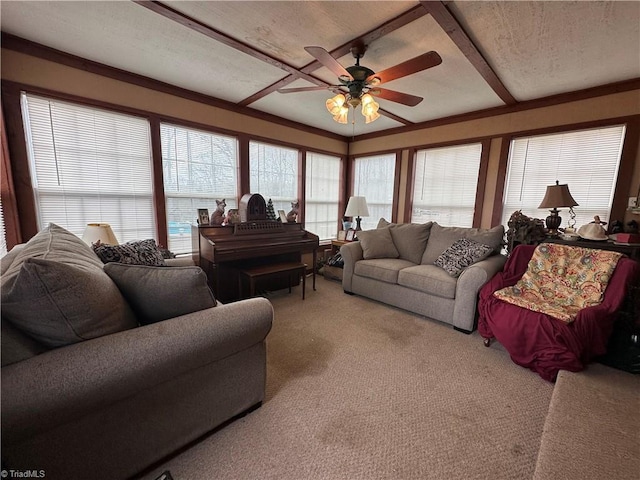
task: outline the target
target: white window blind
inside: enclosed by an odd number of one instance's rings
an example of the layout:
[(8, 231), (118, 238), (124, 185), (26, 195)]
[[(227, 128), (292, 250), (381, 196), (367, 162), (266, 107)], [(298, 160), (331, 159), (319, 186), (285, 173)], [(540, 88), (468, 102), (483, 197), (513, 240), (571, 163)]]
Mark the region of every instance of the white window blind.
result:
[(271, 199), (276, 212), (281, 209), (288, 213), (291, 209), (291, 203), (298, 200), (298, 150), (258, 142), (250, 141), (250, 189), (252, 193), (258, 193), (263, 196), (266, 202)]
[(393, 200), (396, 159), (396, 154), (381, 155), (356, 158), (354, 165), (354, 196), (365, 196), (370, 217), (362, 217), (361, 228), (364, 230), (376, 228), (380, 218), (384, 218), (388, 221), (392, 221)]
[(78, 235), (82, 235), (87, 222), (109, 222), (119, 242), (156, 237), (156, 225), (152, 191), (152, 167), (149, 125), (146, 119), (30, 95), (22, 94), (22, 108), (40, 229), (51, 221)]
[[(516, 211), (520, 210), (529, 217), (545, 219), (550, 213), (547, 209), (537, 209), (545, 195), (547, 185), (554, 185), (556, 180), (563, 184), (567, 184), (572, 196), (580, 206), (573, 207), (576, 214), (576, 228), (593, 220), (594, 215), (600, 216), (601, 220), (608, 222), (617, 178), (625, 132), (625, 125), (611, 127), (574, 131), (557, 134), (518, 138), (511, 141), (509, 156), (508, 169), (503, 197), (503, 210), (502, 223), (506, 228), (509, 217)], [(568, 208), (559, 208), (562, 219), (561, 227), (566, 227), (569, 216)]]
[(238, 176), (238, 143), (236, 138), (167, 124), (161, 124), (161, 135), (164, 187), (168, 227), (169, 249), (175, 253), (184, 253), (192, 251), (191, 234), (191, 225), (196, 223), (198, 209), (207, 208), (210, 215), (215, 211), (217, 205), (216, 200), (224, 199), (226, 204), (225, 213), (232, 209), (238, 208), (237, 202)]
[(473, 221), (479, 170), (482, 151), (482, 143), (422, 150), (417, 152), (415, 170), (411, 222), (416, 223), (422, 223), (433, 221), (444, 226), (452, 226), (469, 227), (473, 226)]
[(340, 173), (340, 157), (330, 156), (312, 152), (308, 152), (306, 156), (305, 218), (305, 228), (319, 236), (320, 240), (336, 239), (337, 233), (337, 228), (339, 217), (338, 207), (339, 201)]

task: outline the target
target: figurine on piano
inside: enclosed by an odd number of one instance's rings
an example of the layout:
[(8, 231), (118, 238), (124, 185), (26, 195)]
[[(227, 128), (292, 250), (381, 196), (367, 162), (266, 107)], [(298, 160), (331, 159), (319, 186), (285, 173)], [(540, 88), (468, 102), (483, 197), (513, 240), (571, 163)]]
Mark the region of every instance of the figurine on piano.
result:
[(287, 214), (287, 222), (290, 222), (295, 223), (297, 219), (299, 208), (299, 202), (297, 199), (295, 202), (291, 202), (291, 205), (292, 209)]
[(226, 205), (226, 198), (221, 200), (216, 200), (217, 207), (211, 216), (210, 225), (219, 226), (223, 224), (225, 217), (224, 213)]

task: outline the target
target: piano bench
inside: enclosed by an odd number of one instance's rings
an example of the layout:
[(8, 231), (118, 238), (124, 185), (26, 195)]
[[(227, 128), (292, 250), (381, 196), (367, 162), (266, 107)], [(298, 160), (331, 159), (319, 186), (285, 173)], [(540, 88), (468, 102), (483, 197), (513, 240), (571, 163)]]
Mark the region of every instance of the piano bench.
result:
[(279, 263), (258, 266), (241, 270), (238, 279), (238, 292), (241, 298), (243, 298), (242, 294), (243, 290), (243, 277), (247, 277), (249, 281), (249, 291), (250, 297), (255, 296), (255, 286), (257, 280), (265, 277), (276, 276), (281, 276), (287, 273), (289, 292), (291, 294), (292, 275), (297, 274), (302, 280), (302, 299), (305, 300), (306, 272), (307, 266), (305, 263), (291, 262)]

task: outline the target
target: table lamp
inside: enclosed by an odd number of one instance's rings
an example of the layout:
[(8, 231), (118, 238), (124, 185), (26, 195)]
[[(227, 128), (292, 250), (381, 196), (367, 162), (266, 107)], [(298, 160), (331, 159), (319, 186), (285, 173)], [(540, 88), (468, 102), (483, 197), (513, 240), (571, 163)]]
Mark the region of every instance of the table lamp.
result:
[[(559, 212), (558, 207), (569, 207), (570, 217), (569, 227), (573, 228), (575, 225), (575, 214), (572, 207), (578, 205), (569, 191), (567, 184), (560, 185), (556, 179), (556, 185), (547, 186), (545, 196), (538, 208), (550, 208), (550, 215), (546, 217), (545, 223), (548, 230), (552, 235), (556, 235), (562, 220), (558, 214)], [(573, 225), (570, 224), (572, 220)]]
[(100, 242), (100, 243), (108, 245), (118, 245), (119, 243), (109, 224), (105, 223), (88, 223), (81, 239), (90, 246), (94, 243)]
[(368, 217), (369, 213), (365, 197), (363, 196), (353, 196), (349, 199), (345, 214), (345, 216), (350, 217), (356, 217), (356, 226), (355, 230), (358, 231), (362, 230), (361, 225), (361, 216)]

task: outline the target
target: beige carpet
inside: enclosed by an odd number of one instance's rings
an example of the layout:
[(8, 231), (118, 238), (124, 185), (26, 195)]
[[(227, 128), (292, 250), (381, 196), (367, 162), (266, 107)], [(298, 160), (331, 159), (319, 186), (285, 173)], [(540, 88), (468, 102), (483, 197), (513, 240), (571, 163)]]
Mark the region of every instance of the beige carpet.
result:
[(289, 296), (286, 290), (269, 295), (276, 312), (273, 329), (268, 338), (267, 397), (262, 407), (210, 436), (145, 477), (151, 480), (167, 468), (176, 480), (227, 479), (532, 479), (541, 434), (554, 386), (535, 374), (514, 364), (498, 343), (486, 349), (479, 334), (465, 335), (449, 326), (362, 298), (344, 294), (339, 283), (319, 278), (315, 293), (308, 284), (306, 300), (301, 301), (299, 287)]

